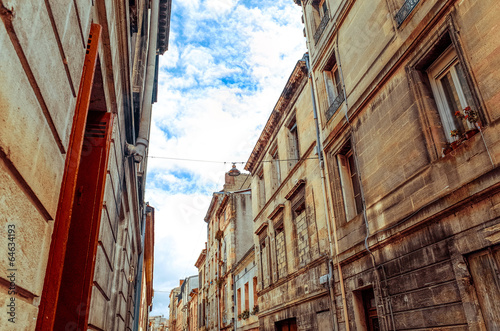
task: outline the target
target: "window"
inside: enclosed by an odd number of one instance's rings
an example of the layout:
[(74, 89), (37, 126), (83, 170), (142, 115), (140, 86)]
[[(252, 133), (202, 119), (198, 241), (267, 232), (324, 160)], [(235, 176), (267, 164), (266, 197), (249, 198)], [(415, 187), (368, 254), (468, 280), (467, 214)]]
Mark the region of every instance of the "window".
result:
[(401, 5), (401, 6), (397, 13), (395, 17), (396, 22), (398, 26), (399, 27), (410, 14), (419, 2), (421, 0), (397, 0), (396, 3)]
[(344, 95), (338, 65), (337, 67), (336, 59), (333, 54), (323, 69), (324, 86), (327, 96), (327, 103), (323, 105), (327, 119), (328, 121), (344, 102)]
[(276, 256), (276, 260), (277, 275), (278, 279), (281, 279), (287, 276), (287, 266), (286, 249), (285, 234), (282, 214), (281, 214), (275, 224), (275, 234)]
[(268, 248), (267, 225), (260, 229), (256, 232), (259, 238), (259, 259), (260, 261), (259, 270), (261, 278), (261, 284), (262, 288), (264, 288), (270, 284), (270, 275), (272, 274), (272, 270), (270, 262), (271, 261), (270, 256), (270, 251)]
[(317, 1), (317, 0), (312, 3), (315, 27), (314, 40), (316, 45), (326, 27), (330, 19), (330, 15), (329, 14), (327, 5), (326, 0)]
[(463, 69), (452, 46), (451, 46), (428, 68), (427, 73), (429, 78), (443, 128), (448, 142), (452, 142), (454, 139), (451, 132), (455, 130), (461, 135), (470, 129), (474, 129), (473, 124), (468, 121), (455, 116), (456, 111), (461, 112), (467, 107), (473, 104), (471, 92), (467, 84)]
[(237, 289), (237, 307), (238, 319), (241, 319), (241, 288)]
[(249, 284), (248, 282), (244, 284), (245, 298), (245, 310), (249, 310)]
[(323, 73), (329, 104), (332, 104), (340, 93), (342, 92), (341, 82), (337, 64), (335, 63), (333, 67), (325, 69)]
[(347, 222), (352, 219), (362, 211), (362, 205), (361, 192), (357, 170), (353, 152), (350, 141), (340, 150), (340, 151), (337, 155), (337, 160), (339, 172), (344, 208)]
[(277, 144), (273, 149), (272, 147), (270, 154), (272, 159), (271, 162), (272, 185), (272, 187), (273, 191), (277, 189), (280, 185), (281, 183), (280, 164), (278, 151)]
[(223, 306), (222, 310), (224, 313), (224, 315), (226, 315), (226, 311), (229, 306), (229, 302), (228, 301), (229, 297), (228, 292), (228, 283), (224, 284), (224, 290), (222, 293), (222, 302)]
[(304, 266), (310, 262), (310, 248), (309, 227), (307, 218), (305, 210), (306, 209), (305, 196), (305, 190), (303, 186), (302, 188), (292, 199), (292, 209), (293, 217), (297, 234), (297, 239), (298, 261), (300, 267)]
[(224, 274), (226, 273), (227, 263), (227, 249), (226, 238), (224, 238), (222, 242), (223, 261), (221, 262), (223, 262), (221, 270), (221, 273)]
[(253, 277), (253, 304), (254, 306), (258, 305), (257, 287), (257, 277)]
[(258, 172), (257, 171), (258, 183), (258, 193), (259, 209), (263, 207), (265, 205), (266, 201), (265, 192), (265, 188), (264, 173), (263, 168), (260, 168)]
[(288, 136), (289, 144), (288, 153), (289, 151), (288, 157), (288, 161), (289, 169), (292, 169), (297, 163), (300, 158), (299, 144), (299, 140), (296, 120), (295, 117), (289, 122), (288, 127)]

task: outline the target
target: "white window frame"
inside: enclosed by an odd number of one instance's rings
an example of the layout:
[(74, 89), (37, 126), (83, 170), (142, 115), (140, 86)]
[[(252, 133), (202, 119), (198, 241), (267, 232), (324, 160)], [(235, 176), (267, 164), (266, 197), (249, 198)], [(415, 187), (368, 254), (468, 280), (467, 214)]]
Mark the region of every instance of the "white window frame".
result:
[[(357, 216), (362, 210), (358, 210), (358, 209), (353, 181), (356, 180), (360, 191), (361, 189), (361, 185), (359, 175), (356, 170), (355, 174), (357, 178), (354, 179), (352, 174), (350, 170), (349, 159), (353, 156), (353, 152), (352, 147), (348, 152), (344, 153), (339, 153), (336, 155), (340, 177), (340, 182), (343, 199), (344, 206), (344, 210), (346, 217), (346, 221), (348, 222)], [(354, 156), (352, 162), (354, 162), (353, 167), (356, 168)]]
[[(456, 70), (457, 65), (461, 65), (455, 50), (451, 45), (429, 68), (427, 71), (431, 86), (432, 91), (436, 102), (447, 141), (451, 143), (454, 139), (451, 135), (451, 131), (457, 129), (457, 128), (454, 122), (454, 114), (447, 103), (446, 96), (441, 80), (446, 74), (450, 73), (453, 81), (462, 110), (471, 105), (469, 105), (466, 98)], [(474, 129), (474, 125), (465, 120), (468, 129)]]
[(346, 155), (338, 154), (337, 157), (338, 166), (340, 175), (340, 179), (344, 204), (344, 208), (346, 215), (346, 220), (349, 221), (357, 215), (356, 211), (356, 207), (354, 197), (354, 188), (353, 188), (349, 166), (348, 156)]

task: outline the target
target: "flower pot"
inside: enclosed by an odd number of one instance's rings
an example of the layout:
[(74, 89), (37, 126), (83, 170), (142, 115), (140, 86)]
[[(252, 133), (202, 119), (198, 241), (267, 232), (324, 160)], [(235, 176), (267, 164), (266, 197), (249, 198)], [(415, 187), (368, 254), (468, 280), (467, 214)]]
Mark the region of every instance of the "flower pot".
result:
[(473, 129), (468, 131), (464, 134), (465, 139), (469, 139), (473, 136), (479, 132), (479, 130), (477, 129)]
[(450, 146), (452, 149), (456, 149), (460, 144), (460, 141), (454, 141), (452, 142), (451, 142)]
[(446, 155), (450, 153), (453, 149), (450, 145), (447, 145), (447, 146), (443, 148), (443, 154)]

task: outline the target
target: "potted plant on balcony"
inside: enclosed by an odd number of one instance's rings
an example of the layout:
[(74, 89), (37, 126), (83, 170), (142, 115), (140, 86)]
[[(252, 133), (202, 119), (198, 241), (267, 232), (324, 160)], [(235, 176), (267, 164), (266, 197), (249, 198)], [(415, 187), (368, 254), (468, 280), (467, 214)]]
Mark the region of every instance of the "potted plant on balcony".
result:
[(244, 310), (241, 314), (241, 318), (244, 319), (248, 319), (250, 315), (250, 314), (249, 310)]
[[(454, 116), (464, 121), (471, 123), (474, 127), (473, 129), (469, 129), (461, 136), (465, 139), (469, 139), (473, 136), (479, 132), (480, 124), (480, 120), (478, 112), (476, 110), (472, 109), (468, 106), (467, 107), (462, 110), (464, 111), (456, 111)], [(467, 123), (465, 126), (467, 127)]]
[(451, 142), (450, 146), (452, 149), (456, 149), (459, 146), (460, 142), (460, 135), (458, 130), (451, 130), (450, 134), (451, 136), (454, 140), (455, 141)]

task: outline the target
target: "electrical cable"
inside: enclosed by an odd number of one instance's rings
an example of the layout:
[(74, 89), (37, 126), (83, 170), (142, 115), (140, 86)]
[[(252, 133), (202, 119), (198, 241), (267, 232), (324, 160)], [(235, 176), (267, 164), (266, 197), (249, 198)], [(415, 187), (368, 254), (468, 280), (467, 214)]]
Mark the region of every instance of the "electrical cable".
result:
[[(204, 160), (197, 159), (177, 158), (170, 157), (156, 156), (152, 156), (148, 155), (147, 157), (152, 158), (163, 159), (181, 161), (199, 162), (212, 163), (224, 163), (245, 164), (248, 162), (237, 161), (239, 162), (226, 161)], [(274, 162), (278, 161), (281, 162), (296, 161), (312, 159), (318, 159), (318, 157), (311, 157), (307, 158), (303, 158), (281, 159), (263, 160), (259, 162)]]

